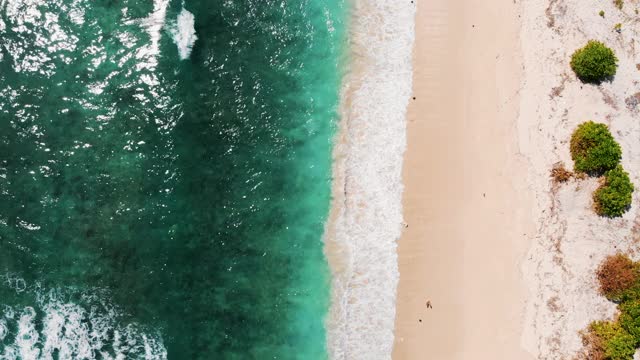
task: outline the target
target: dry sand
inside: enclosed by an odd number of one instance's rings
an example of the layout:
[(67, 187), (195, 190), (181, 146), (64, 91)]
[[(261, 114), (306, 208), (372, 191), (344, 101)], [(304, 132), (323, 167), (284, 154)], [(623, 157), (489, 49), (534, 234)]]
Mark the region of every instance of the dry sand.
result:
[[(521, 346), (520, 335), (526, 291), (519, 271), (519, 263), (528, 248), (530, 233), (533, 227), (529, 211), (533, 199), (524, 187), (527, 171), (523, 157), (518, 154), (516, 123), (518, 114), (520, 78), (522, 71), (519, 37), (519, 6), (510, 1), (467, 0), (463, 1), (433, 0), (419, 2), (416, 26), (416, 44), (414, 52), (414, 99), (410, 104), (408, 114), (408, 145), (404, 166), (404, 218), (408, 225), (399, 243), (400, 282), (398, 292), (394, 359), (530, 359)], [(431, 300), (433, 309), (426, 309), (426, 300)]]
[[(499, 1), (466, 0), (462, 1), (432, 0), (419, 3), (416, 30), (414, 87), (416, 99), (410, 105), (408, 119), (408, 147), (403, 174), (405, 185), (404, 216), (408, 226), (399, 243), (400, 278), (395, 337), (394, 359), (572, 359), (581, 348), (579, 332), (593, 320), (613, 318), (616, 306), (598, 294), (594, 271), (605, 256), (621, 251), (640, 259), (640, 107), (640, 73), (636, 65), (640, 63), (637, 1), (627, 0), (622, 11), (615, 8), (612, 1), (591, 0)], [(631, 209), (620, 219), (601, 218), (593, 212), (591, 194), (597, 186), (597, 179), (575, 180), (554, 186), (548, 177), (552, 166), (560, 160), (572, 168), (568, 143), (575, 126), (588, 120), (606, 123), (623, 148), (622, 163), (636, 186)], [(601, 40), (614, 49), (620, 61), (616, 79), (598, 86), (581, 84), (568, 66), (571, 53), (590, 39)], [(613, 30), (616, 23), (622, 23), (621, 34)], [(424, 306), (429, 298), (434, 309)]]
[[(629, 252), (637, 259), (640, 221), (640, 124), (637, 105), (627, 101), (640, 91), (640, 73), (636, 67), (640, 60), (637, 52), (639, 35), (637, 1), (626, 0), (622, 11), (614, 7), (613, 1), (585, 0), (550, 0), (538, 2), (523, 2), (522, 45), (525, 69), (518, 126), (520, 148), (529, 160), (528, 188), (536, 195), (533, 216), (536, 221), (535, 236), (522, 268), (530, 294), (525, 317), (524, 340), (526, 348), (540, 359), (572, 359), (582, 346), (578, 332), (594, 320), (609, 319), (615, 315), (615, 305), (598, 295), (594, 272), (603, 258), (618, 251)], [(572, 167), (569, 151), (569, 139), (575, 127), (586, 120), (607, 123), (623, 150), (622, 164), (636, 186), (631, 209), (622, 218), (610, 219), (597, 216), (592, 209), (592, 193), (598, 185), (597, 179), (575, 180), (560, 186), (551, 186), (548, 175), (553, 163), (560, 161)], [(617, 53), (619, 65), (614, 81), (597, 86), (580, 83), (570, 69), (570, 57), (574, 50), (585, 45), (590, 38), (603, 41)], [(613, 30), (616, 23), (623, 24), (620, 35)], [(598, 14), (601, 9), (606, 13), (604, 18)]]

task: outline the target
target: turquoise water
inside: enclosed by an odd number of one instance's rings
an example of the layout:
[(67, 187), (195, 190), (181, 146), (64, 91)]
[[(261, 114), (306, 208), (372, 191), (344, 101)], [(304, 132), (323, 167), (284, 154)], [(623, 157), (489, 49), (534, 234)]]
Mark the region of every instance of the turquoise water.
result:
[[(261, 0), (188, 1), (78, 0), (0, 1), (0, 300), (0, 358), (35, 359), (97, 358), (242, 359), (326, 359), (324, 319), (329, 305), (329, 271), (323, 253), (322, 235), (330, 200), (332, 138), (336, 128), (345, 9), (342, 0), (304, 0), (293, 2)], [(178, 21), (179, 14), (193, 14), (193, 23)]]

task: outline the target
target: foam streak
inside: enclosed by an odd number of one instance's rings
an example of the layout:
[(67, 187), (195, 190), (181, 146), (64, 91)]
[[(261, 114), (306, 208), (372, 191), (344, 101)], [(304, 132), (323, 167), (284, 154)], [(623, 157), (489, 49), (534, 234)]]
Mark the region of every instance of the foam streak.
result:
[(401, 175), (403, 155), (406, 145), (406, 110), (412, 87), (412, 60), (411, 55), (414, 39), (415, 6), (402, 2), (388, 0), (358, 1), (354, 2), (354, 15), (351, 26), (351, 66), (353, 70), (343, 90), (341, 136), (342, 140), (335, 150), (333, 221), (329, 224), (328, 253), (333, 272), (332, 305), (328, 322), (328, 346), (331, 359), (386, 359), (391, 357), (395, 316), (396, 289), (399, 277), (396, 248), (402, 225), (402, 189)]
[(195, 22), (194, 15), (183, 8), (178, 15), (175, 26), (170, 29), (173, 41), (177, 45), (180, 58), (182, 60), (188, 59), (192, 50), (194, 44), (197, 38), (194, 26)]

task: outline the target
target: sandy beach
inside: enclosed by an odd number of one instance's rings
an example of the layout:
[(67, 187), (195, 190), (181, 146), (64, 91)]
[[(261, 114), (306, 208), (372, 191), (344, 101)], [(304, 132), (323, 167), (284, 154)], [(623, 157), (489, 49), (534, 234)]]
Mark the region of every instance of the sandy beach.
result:
[[(527, 178), (526, 162), (517, 147), (517, 124), (522, 67), (519, 33), (519, 5), (509, 1), (466, 0), (457, 2), (437, 0), (420, 2), (416, 19), (416, 41), (414, 51), (414, 93), (408, 111), (408, 146), (403, 168), (404, 194), (404, 218), (407, 225), (399, 242), (399, 281), (393, 359), (532, 359), (520, 346), (526, 291), (520, 271), (520, 262), (527, 250), (533, 226), (530, 215), (532, 198), (523, 181)], [(430, 301), (434, 308), (427, 309), (426, 301)]]
[[(469, 0), (456, 3), (442, 0), (419, 3), (414, 54), (414, 89), (408, 112), (407, 135), (408, 146), (403, 169), (403, 214), (407, 226), (399, 242), (399, 282), (393, 358), (398, 359), (573, 359), (583, 346), (579, 333), (592, 321), (614, 319), (617, 307), (599, 294), (595, 271), (605, 257), (622, 251), (637, 260), (640, 255), (640, 143), (639, 100), (640, 96), (637, 12), (635, 2), (628, 2), (619, 10), (612, 1), (551, 0), (539, 2), (481, 1)], [(563, 184), (553, 184), (549, 176), (554, 164), (561, 163), (572, 169), (568, 143), (575, 127), (588, 119), (607, 124), (623, 150), (622, 163), (636, 187), (631, 208), (620, 218), (604, 218), (594, 213), (592, 195), (598, 184), (598, 178), (573, 179)], [(592, 38), (603, 42), (614, 50), (619, 60), (616, 78), (598, 85), (585, 84), (578, 80), (568, 64), (572, 53)], [(427, 310), (426, 301), (434, 307)]]

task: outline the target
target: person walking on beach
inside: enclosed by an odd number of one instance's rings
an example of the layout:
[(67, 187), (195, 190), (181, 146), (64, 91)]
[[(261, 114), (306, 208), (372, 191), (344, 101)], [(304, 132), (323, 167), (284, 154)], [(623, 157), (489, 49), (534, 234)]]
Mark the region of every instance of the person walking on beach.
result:
[(432, 309), (431, 301), (429, 299), (426, 303), (426, 305), (428, 309)]

